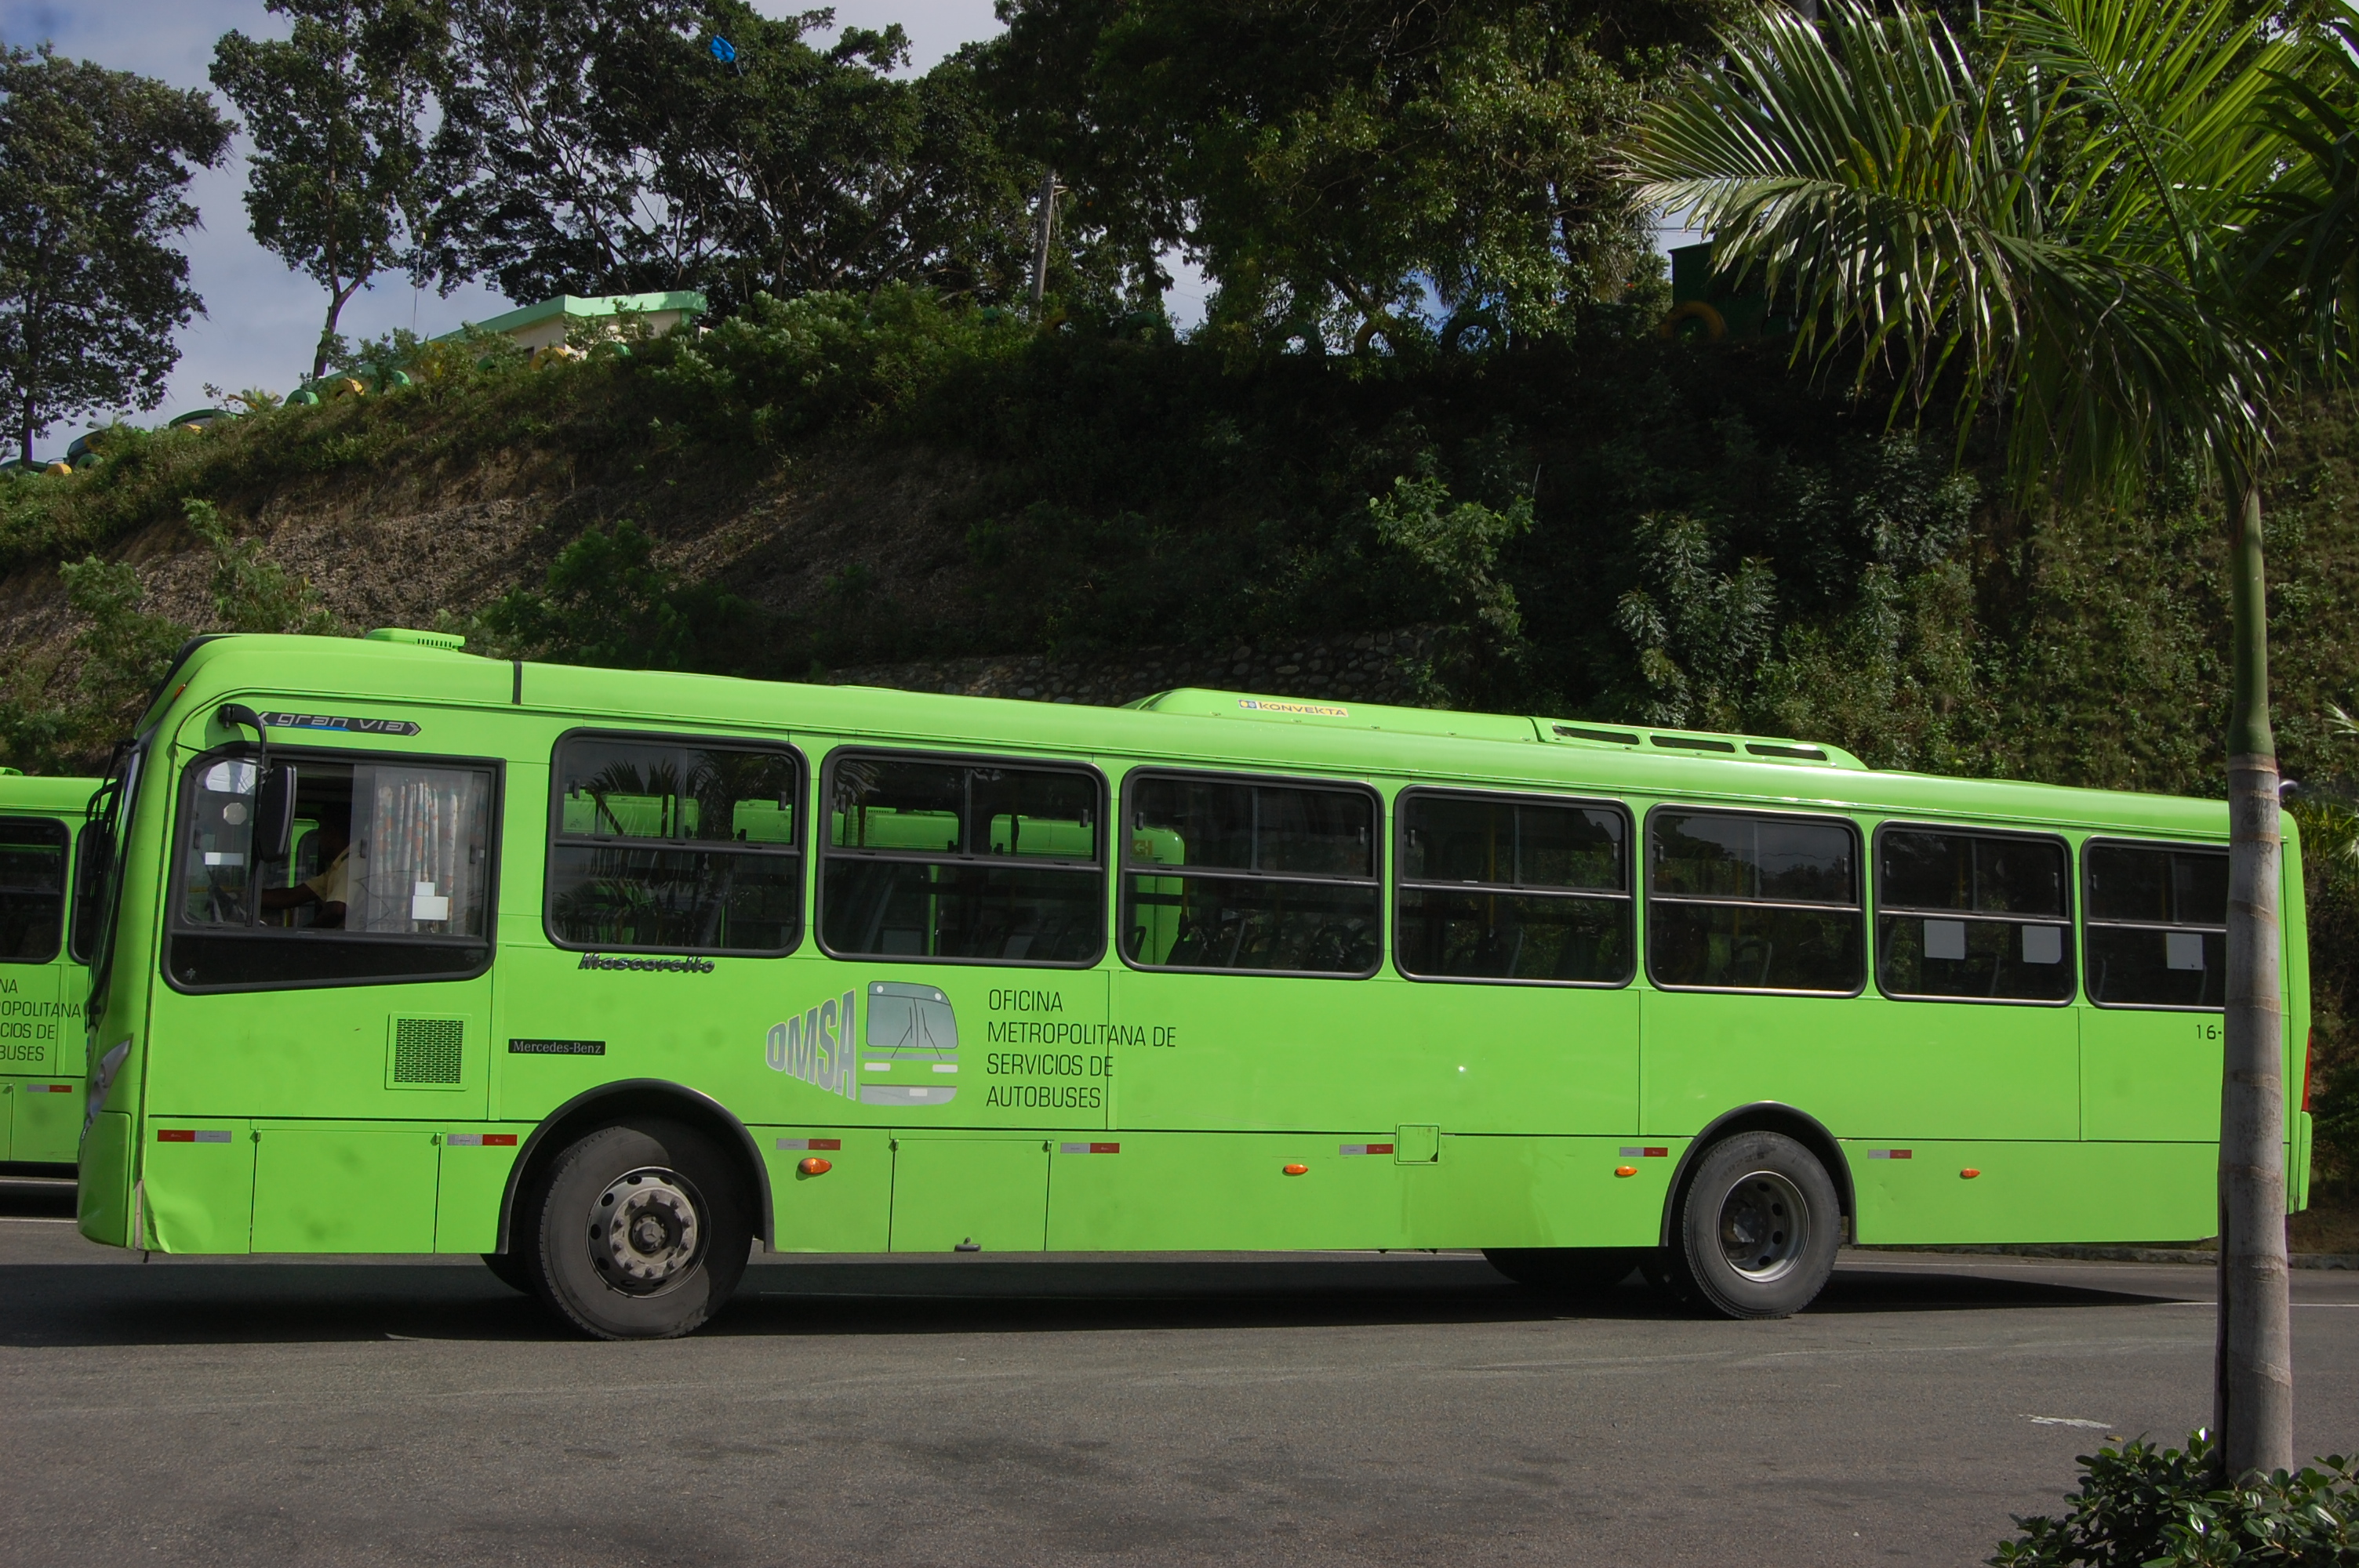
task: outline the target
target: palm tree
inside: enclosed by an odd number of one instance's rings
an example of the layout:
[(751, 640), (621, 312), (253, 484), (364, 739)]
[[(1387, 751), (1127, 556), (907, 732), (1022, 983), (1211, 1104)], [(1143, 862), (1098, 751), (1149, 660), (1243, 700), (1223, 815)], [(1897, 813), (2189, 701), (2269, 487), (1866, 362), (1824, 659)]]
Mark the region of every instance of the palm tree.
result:
[(1795, 352), (1818, 373), (1847, 374), (1855, 393), (1886, 392), (1891, 419), (1947, 405), (1961, 436), (1986, 415), (1997, 419), (2017, 496), (2126, 501), (2160, 464), (2194, 460), (2218, 483), (2229, 537), (2234, 673), (2228, 743), (2232, 852), (2220, 1182), (2221, 1290), (2213, 1420), (2227, 1476), (2291, 1465), (2290, 1357), (2284, 1232), (2284, 1028), (2280, 1011), (2278, 781), (2269, 720), (2260, 481), (2269, 448), (2271, 405), (2299, 357), (2285, 351), (2282, 270), (2256, 265), (2256, 202), (2304, 158), (2285, 121), (2288, 90), (2321, 70), (2311, 36), (2269, 34), (2238, 0), (2000, 0), (1969, 41), (1930, 15), (1875, 16), (1853, 0), (1831, 0), (1819, 24), (1772, 5), (1727, 33), (1721, 59), (1652, 107), (1631, 157), (1642, 198), (1712, 233), (1720, 269), (1759, 279), (1804, 324)]

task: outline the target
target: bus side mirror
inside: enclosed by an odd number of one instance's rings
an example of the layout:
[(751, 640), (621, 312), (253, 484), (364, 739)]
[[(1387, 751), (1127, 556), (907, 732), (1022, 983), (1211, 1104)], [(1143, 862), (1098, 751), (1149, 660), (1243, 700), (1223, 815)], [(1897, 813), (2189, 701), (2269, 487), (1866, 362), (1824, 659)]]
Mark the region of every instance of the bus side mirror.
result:
[(297, 768), (290, 763), (270, 767), (260, 779), (257, 791), (252, 850), (257, 862), (283, 862), (290, 852), (297, 796)]

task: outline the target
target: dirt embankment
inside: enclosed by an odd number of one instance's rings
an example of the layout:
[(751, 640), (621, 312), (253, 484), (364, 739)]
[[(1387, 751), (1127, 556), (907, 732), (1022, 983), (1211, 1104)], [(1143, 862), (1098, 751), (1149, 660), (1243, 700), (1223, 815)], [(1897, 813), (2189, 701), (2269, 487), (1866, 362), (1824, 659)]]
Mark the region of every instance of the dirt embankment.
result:
[[(656, 564), (690, 581), (713, 581), (770, 612), (792, 616), (820, 603), (851, 573), (906, 620), (953, 627), (971, 617), (964, 542), (975, 474), (970, 466), (922, 449), (810, 455), (769, 472), (585, 478), (576, 461), (509, 451), (456, 472), (411, 468), (312, 478), (266, 492), (210, 495), (237, 534), (260, 539), (266, 557), (312, 587), (321, 602), (350, 628), (432, 624), (440, 612), (476, 614), (513, 587), (539, 585), (559, 551), (590, 527), (631, 518), (656, 542)], [(0, 573), (0, 662), (18, 696), (31, 697), (50, 681), (72, 679), (71, 642), (84, 622), (70, 608), (54, 562)], [(136, 568), (148, 592), (143, 609), (201, 630), (215, 622), (211, 548), (182, 522), (167, 518), (134, 533), (103, 554)]]

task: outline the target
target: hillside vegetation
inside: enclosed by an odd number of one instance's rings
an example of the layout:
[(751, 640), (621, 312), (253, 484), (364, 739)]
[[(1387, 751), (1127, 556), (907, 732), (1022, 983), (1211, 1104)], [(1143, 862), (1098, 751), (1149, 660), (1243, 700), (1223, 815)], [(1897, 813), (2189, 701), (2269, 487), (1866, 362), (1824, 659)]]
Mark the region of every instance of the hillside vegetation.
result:
[[(1038, 652), (1083, 662), (1140, 648), (1438, 625), (1420, 681), (1430, 703), (1770, 731), (1838, 742), (1878, 765), (2215, 795), (2223, 793), (2225, 632), (2218, 528), (2185, 488), (2133, 511), (2012, 510), (1942, 443), (1899, 435), (1796, 382), (1778, 349), (1667, 342), (1647, 330), (1661, 299), (1641, 290), (1557, 338), (1456, 351), (1408, 334), (1386, 354), (1240, 353), (1212, 332), (1178, 342), (1152, 319), (1068, 322), (1055, 331), (915, 289), (756, 301), (712, 330), (536, 371), (482, 343), (408, 349), (412, 387), (186, 432), (114, 431), (88, 473), (0, 478), (0, 761), (36, 771), (93, 763), (187, 630), (451, 625), (490, 652), (798, 679), (848, 665)], [(2273, 654), (2284, 767), (2306, 785), (2321, 1021), (2321, 1173), (2348, 1174), (2359, 1147), (2359, 1076), (2341, 1013), (2359, 973), (2359, 867), (2347, 859), (2359, 747), (2333, 720), (2359, 681), (2359, 535), (2344, 513), (2359, 433), (2349, 408), (2320, 405), (2297, 427), (2270, 496)]]

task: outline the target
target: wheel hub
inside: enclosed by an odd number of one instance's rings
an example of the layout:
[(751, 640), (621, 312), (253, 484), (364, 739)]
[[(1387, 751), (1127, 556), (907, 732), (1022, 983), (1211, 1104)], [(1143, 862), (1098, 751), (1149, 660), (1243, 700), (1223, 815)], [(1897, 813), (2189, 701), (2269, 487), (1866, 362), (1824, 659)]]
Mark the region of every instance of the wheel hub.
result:
[(623, 1174), (606, 1187), (593, 1206), (589, 1231), (590, 1253), (603, 1278), (614, 1288), (640, 1295), (660, 1291), (687, 1272), (698, 1261), (703, 1232), (694, 1189), (676, 1173), (664, 1168), (644, 1168)]
[(1722, 1205), (1718, 1231), (1724, 1259), (1734, 1271), (1749, 1281), (1765, 1284), (1779, 1279), (1793, 1270), (1809, 1242), (1809, 1209), (1798, 1188), (1783, 1175), (1768, 1170), (1747, 1173), (1732, 1186)]

